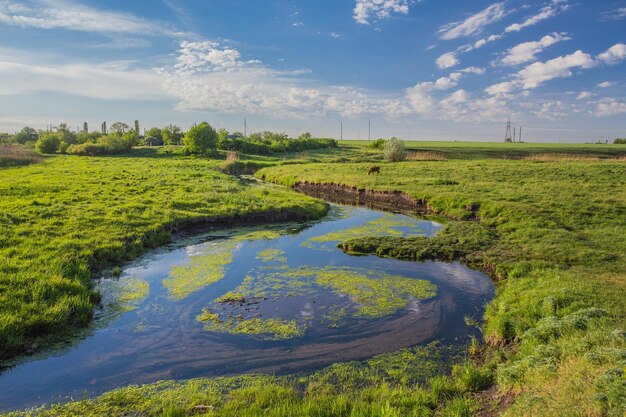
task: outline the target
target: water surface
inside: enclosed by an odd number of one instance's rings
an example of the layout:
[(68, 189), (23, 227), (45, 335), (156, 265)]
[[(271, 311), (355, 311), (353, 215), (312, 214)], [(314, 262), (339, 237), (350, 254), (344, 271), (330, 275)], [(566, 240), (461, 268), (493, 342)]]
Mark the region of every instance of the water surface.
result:
[(434, 235), (441, 226), (430, 221), (362, 208), (333, 206), (330, 215), (321, 221), (303, 225), (287, 224), (206, 232), (200, 236), (182, 238), (170, 245), (149, 253), (127, 265), (119, 278), (104, 279), (100, 284), (104, 299), (93, 329), (72, 345), (54, 352), (33, 357), (0, 374), (0, 410), (8, 410), (87, 397), (124, 385), (148, 383), (163, 379), (182, 379), (253, 372), (282, 373), (315, 369), (340, 361), (361, 359), (438, 339), (451, 344), (465, 343), (475, 330), (465, 324), (464, 316), (480, 319), (486, 303), (493, 297), (493, 286), (488, 277), (459, 263), (409, 262), (371, 256), (351, 257), (335, 247), (339, 240), (362, 235)]

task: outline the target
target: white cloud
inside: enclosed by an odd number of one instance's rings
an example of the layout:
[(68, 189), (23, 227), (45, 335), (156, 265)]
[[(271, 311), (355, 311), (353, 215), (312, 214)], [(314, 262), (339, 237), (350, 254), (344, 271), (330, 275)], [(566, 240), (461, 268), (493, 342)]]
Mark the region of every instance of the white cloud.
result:
[(489, 94), (494, 95), (506, 94), (519, 89), (533, 89), (550, 80), (557, 78), (565, 78), (571, 76), (573, 68), (590, 69), (598, 63), (588, 54), (579, 50), (571, 54), (555, 58), (545, 62), (536, 62), (527, 66), (516, 73), (512, 75), (512, 80), (495, 84), (488, 87), (484, 90)]
[(597, 64), (590, 55), (578, 50), (572, 54), (560, 57), (544, 62), (536, 62), (518, 72), (518, 77), (524, 89), (530, 89), (535, 88), (547, 81), (556, 78), (564, 78), (572, 75), (571, 68), (578, 68), (589, 69)]
[(389, 17), (394, 13), (404, 14), (404, 15), (408, 14), (411, 1), (409, 0), (356, 0), (355, 6), (353, 12), (353, 17), (357, 23), (367, 25), (373, 20), (381, 20)]
[(560, 41), (572, 39), (563, 34), (553, 33), (554, 34), (544, 36), (541, 40), (521, 43), (509, 49), (504, 57), (499, 62), (503, 65), (516, 65), (530, 61), (535, 60), (537, 54), (541, 52), (546, 48)]
[(518, 88), (518, 83), (515, 81), (505, 81), (507, 82), (502, 82), (494, 84), (486, 88), (485, 91), (490, 95), (498, 95), (511, 93), (513, 91)]
[(309, 71), (279, 71), (254, 60), (242, 60), (239, 51), (221, 45), (215, 42), (181, 42), (177, 62), (171, 69), (161, 69), (160, 73), (165, 77), (165, 90), (178, 98), (177, 110), (213, 111), (224, 113), (245, 113), (278, 117), (304, 118), (310, 116), (322, 116), (328, 113), (339, 113), (345, 116), (352, 116), (367, 113), (380, 113), (392, 116), (406, 114), (411, 111), (406, 101), (394, 98), (372, 98), (365, 91), (345, 86), (317, 86), (310, 80), (301, 77)]
[(539, 13), (535, 15), (530, 17), (521, 23), (516, 23), (506, 27), (505, 32), (517, 32), (529, 26), (535, 25), (541, 21), (555, 16), (569, 8), (569, 5), (566, 0), (552, 0), (550, 4), (542, 8)]
[(148, 21), (127, 13), (121, 13), (98, 9), (61, 0), (31, 0), (27, 2), (17, 2), (9, 0), (0, 0), (0, 22), (11, 25), (44, 29), (63, 29), (86, 32), (107, 33), (120, 33), (152, 35), (165, 35), (170, 36), (179, 34), (164, 23)]
[(129, 68), (127, 63), (120, 63), (114, 62), (97, 65), (91, 64), (43, 65), (27, 64), (19, 62), (0, 61), (0, 77), (3, 81), (0, 85), (0, 95), (21, 94), (31, 92), (49, 91), (99, 99), (115, 99), (122, 100), (168, 98), (162, 88), (162, 77), (150, 70), (138, 70)]
[(441, 55), (436, 61), (437, 66), (441, 69), (451, 68), (452, 67), (456, 66), (460, 62), (457, 57), (455, 52), (449, 52)]
[(337, 39), (341, 37), (341, 35), (335, 32), (331, 32), (330, 35), (333, 38)]
[(621, 7), (614, 10), (612, 10), (602, 13), (602, 17), (606, 20), (620, 20), (624, 18), (626, 18), (626, 7)]
[(614, 45), (608, 49), (604, 52), (598, 55), (597, 58), (604, 63), (608, 65), (614, 65), (618, 64), (623, 61), (626, 57), (626, 44), (619, 43)]
[(466, 73), (470, 73), (478, 75), (483, 75), (485, 72), (485, 70), (486, 69), (473, 66), (471, 66), (460, 70), (460, 72)]
[(593, 96), (593, 93), (586, 91), (581, 91), (576, 98), (577, 100), (581, 100)]
[(481, 32), (484, 27), (503, 18), (506, 14), (506, 13), (503, 1), (502, 3), (495, 3), (481, 11), (468, 17), (464, 21), (450, 23), (440, 28), (437, 33), (441, 39), (448, 40), (456, 39), (462, 37), (467, 37)]
[(603, 81), (605, 82), (598, 83), (597, 86), (601, 88), (607, 88), (613, 85), (614, 85), (614, 83), (609, 81)]
[(614, 99), (606, 99), (602, 100), (596, 105), (596, 109), (592, 113), (597, 116), (601, 117), (610, 116), (618, 114), (626, 113), (626, 102), (620, 102)]

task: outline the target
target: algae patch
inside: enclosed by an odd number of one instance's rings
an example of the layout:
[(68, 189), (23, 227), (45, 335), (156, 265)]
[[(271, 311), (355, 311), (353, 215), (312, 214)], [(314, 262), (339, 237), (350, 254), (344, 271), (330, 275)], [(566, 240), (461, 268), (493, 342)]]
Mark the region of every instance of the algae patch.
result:
[(322, 235), (313, 237), (302, 243), (303, 246), (315, 248), (320, 248), (319, 244), (322, 244), (321, 248), (324, 248), (324, 243), (333, 242), (341, 242), (352, 239), (357, 239), (372, 236), (388, 236), (401, 237), (421, 235), (427, 235), (425, 231), (420, 225), (420, 220), (412, 217), (401, 215), (385, 213), (380, 217), (355, 227), (332, 232)]
[(233, 262), (233, 253), (242, 242), (265, 239), (270, 240), (277, 239), (282, 235), (278, 232), (271, 230), (252, 230), (245, 233), (232, 236), (229, 239), (211, 243), (203, 248), (197, 253), (191, 254), (187, 264), (173, 267), (170, 271), (169, 277), (163, 280), (163, 285), (168, 291), (170, 299), (181, 300), (193, 293), (221, 280), (225, 275), (226, 267)]
[(303, 336), (306, 330), (306, 325), (299, 324), (294, 320), (288, 321), (276, 318), (261, 319), (257, 317), (244, 319), (240, 316), (236, 317), (231, 317), (225, 320), (220, 319), (220, 314), (214, 313), (206, 308), (204, 308), (201, 314), (197, 317), (198, 321), (204, 322), (206, 331), (213, 331), (223, 333), (253, 335), (265, 340), (283, 340)]
[(407, 307), (412, 301), (433, 298), (437, 293), (436, 286), (428, 281), (389, 274), (379, 271), (370, 271), (354, 268), (327, 267), (323, 268), (302, 267), (270, 272), (250, 273), (237, 288), (219, 297), (209, 304), (198, 317), (209, 331), (246, 334), (276, 340), (303, 336), (309, 325), (336, 328), (348, 325), (356, 320), (381, 318), (395, 313)]
[(258, 252), (256, 258), (265, 262), (286, 262), (287, 258), (284, 256), (285, 251), (275, 248), (270, 248)]

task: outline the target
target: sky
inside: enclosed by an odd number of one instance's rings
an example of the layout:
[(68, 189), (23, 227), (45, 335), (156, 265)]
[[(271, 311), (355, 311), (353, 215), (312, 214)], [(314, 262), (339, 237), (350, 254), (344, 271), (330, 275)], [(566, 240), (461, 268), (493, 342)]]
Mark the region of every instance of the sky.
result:
[(93, 131), (103, 123), (139, 121), (142, 128), (177, 124), (185, 128), (203, 121), (230, 131), (243, 131), (246, 118), (248, 132), (272, 130), (295, 136), (307, 131), (318, 137), (334, 137), (348, 139), (363, 139), (394, 136), (414, 140), (464, 140), (503, 141), (508, 117), (515, 127), (522, 127), (524, 142), (588, 142), (626, 136), (626, 0), (549, 0), (543, 1), (407, 0), (0, 0), (0, 131), (14, 132), (26, 125), (39, 128), (66, 122), (71, 128), (87, 122)]

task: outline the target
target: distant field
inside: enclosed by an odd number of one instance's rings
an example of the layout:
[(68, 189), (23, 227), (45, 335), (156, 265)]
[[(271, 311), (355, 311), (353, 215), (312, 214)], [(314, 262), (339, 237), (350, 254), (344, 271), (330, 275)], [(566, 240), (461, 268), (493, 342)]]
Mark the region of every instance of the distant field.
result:
[[(535, 154), (564, 154), (569, 155), (592, 156), (603, 158), (626, 156), (626, 145), (608, 144), (568, 144), (546, 143), (521, 143), (487, 142), (421, 141), (405, 141), (407, 149), (415, 151), (440, 151), (447, 157), (453, 159), (492, 158), (519, 158)], [(350, 148), (367, 148), (371, 141), (344, 140), (339, 142), (342, 146)]]

